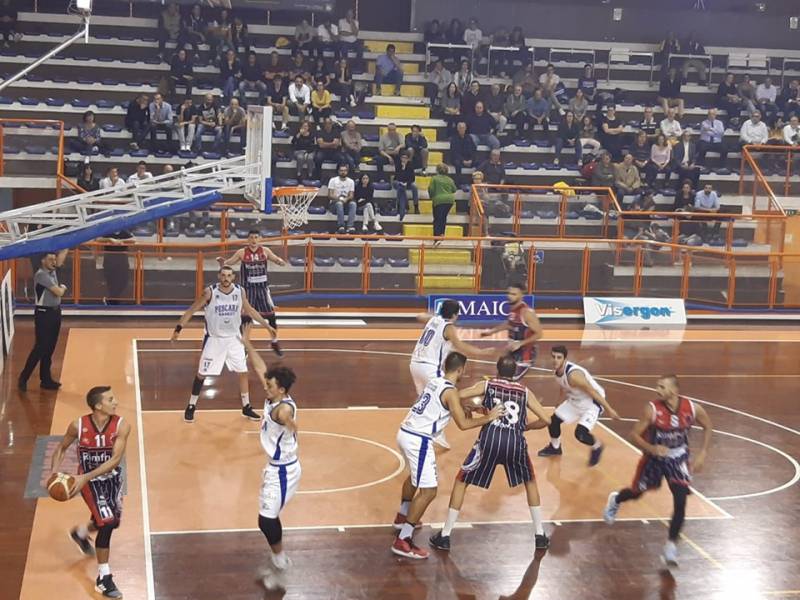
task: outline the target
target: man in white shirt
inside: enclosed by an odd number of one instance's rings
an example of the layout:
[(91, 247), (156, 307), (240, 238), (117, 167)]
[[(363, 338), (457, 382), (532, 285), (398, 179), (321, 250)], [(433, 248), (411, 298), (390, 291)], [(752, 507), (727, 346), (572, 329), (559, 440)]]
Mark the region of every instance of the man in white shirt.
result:
[(771, 77), (767, 76), (762, 83), (756, 87), (756, 100), (759, 108), (767, 121), (770, 121), (771, 117), (779, 111), (776, 103), (778, 91), (778, 88), (772, 84)]
[(769, 132), (767, 126), (761, 119), (761, 112), (757, 110), (752, 113), (749, 120), (745, 121), (740, 130), (740, 141), (742, 145), (753, 144), (766, 144), (769, 138)]
[(797, 116), (793, 115), (790, 119), (789, 124), (784, 127), (783, 134), (785, 143), (794, 146), (800, 145), (800, 122)]
[(330, 50), (334, 53), (337, 60), (340, 58), (339, 53), (339, 31), (337, 26), (333, 24), (330, 17), (326, 16), (321, 24), (317, 27), (317, 57), (323, 57), (324, 50)]
[(478, 26), (477, 19), (471, 18), (468, 23), (468, 27), (464, 33), (464, 43), (472, 48), (473, 55), (477, 53), (483, 41), (483, 35), (482, 31)]
[(363, 48), (358, 39), (359, 29), (359, 22), (355, 19), (353, 9), (348, 9), (344, 18), (340, 19), (338, 23), (339, 45), (339, 56), (343, 58), (348, 58), (349, 51), (354, 51), (359, 59), (362, 59)]
[(548, 64), (546, 67), (546, 71), (539, 76), (539, 82), (542, 87), (543, 96), (550, 101), (554, 109), (559, 111), (559, 113), (563, 115), (565, 111), (556, 98), (554, 93), (560, 81), (560, 77), (555, 72), (555, 68), (553, 64)]
[(107, 172), (107, 176), (101, 179), (99, 183), (100, 189), (114, 189), (118, 191), (124, 189), (126, 184), (118, 175), (118, 171), (116, 167), (111, 167)]
[(304, 79), (301, 75), (297, 75), (293, 84), (289, 86), (289, 112), (295, 116), (304, 117), (309, 111), (311, 92), (309, 86), (304, 83)]
[(147, 170), (146, 162), (142, 160), (137, 163), (137, 168), (136, 172), (129, 177), (128, 182), (130, 184), (136, 184), (153, 177), (152, 173)]
[(347, 205), (348, 214), (346, 234), (355, 234), (355, 229), (354, 225), (355, 221), (357, 204), (354, 199), (355, 183), (348, 175), (349, 167), (345, 164), (338, 165), (338, 175), (330, 179), (327, 186), (329, 199), (333, 204), (335, 208), (337, 216), (337, 233), (341, 234), (345, 232), (344, 210)]
[(660, 126), (662, 132), (665, 136), (670, 144), (673, 145), (678, 141), (682, 133), (682, 129), (680, 123), (675, 118), (675, 108), (669, 107), (666, 118), (661, 121)]

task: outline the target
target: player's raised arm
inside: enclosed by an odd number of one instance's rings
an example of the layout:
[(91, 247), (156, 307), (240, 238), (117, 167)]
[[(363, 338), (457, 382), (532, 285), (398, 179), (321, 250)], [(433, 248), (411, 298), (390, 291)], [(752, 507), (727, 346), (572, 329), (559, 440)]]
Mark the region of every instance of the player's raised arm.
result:
[(263, 245), (262, 248), (268, 261), (274, 262), (276, 264), (280, 266), (286, 266), (286, 261), (269, 248)]
[(132, 428), (127, 421), (123, 421), (117, 435), (112, 451), (112, 455), (110, 459), (106, 461), (96, 468), (86, 474), (75, 475), (75, 481), (70, 491), (70, 496), (72, 496), (81, 490), (85, 484), (94, 479), (112, 471), (120, 464), (125, 452), (128, 438)]
[(247, 299), (244, 289), (241, 290), (242, 296), (242, 312), (248, 315), (255, 321), (262, 325), (269, 333), (271, 338), (274, 340), (277, 334), (274, 328), (272, 328), (268, 322), (263, 318), (259, 312), (254, 309)]
[(56, 473), (63, 460), (64, 456), (69, 447), (73, 444), (78, 437), (78, 430), (75, 422), (73, 421), (69, 425), (67, 430), (60, 443), (54, 453), (51, 462), (51, 471)]
[(249, 337), (243, 336), (242, 340), (247, 352), (247, 357), (253, 366), (253, 368), (263, 387), (266, 388), (266, 382), (265, 375), (267, 370), (267, 366), (253, 345)]
[(176, 341), (178, 338), (180, 333), (196, 312), (211, 300), (211, 287), (206, 287), (203, 292), (182, 315), (171, 336), (171, 341)]
[(501, 417), (505, 414), (505, 409), (504, 404), (500, 403), (493, 407), (489, 413), (478, 417), (466, 416), (463, 408), (461, 404), (461, 393), (452, 388), (446, 390), (442, 395), (442, 399), (449, 411), (453, 420), (460, 430), (466, 430), (482, 426)]
[(710, 418), (704, 408), (694, 403), (695, 417), (695, 421), (703, 430), (703, 439), (702, 448), (691, 456), (691, 464), (692, 468), (696, 473), (702, 469), (710, 443), (712, 434), (712, 424)]
[(232, 267), (241, 262), (244, 254), (244, 248), (239, 248), (230, 258), (226, 259), (220, 256), (216, 259), (220, 266), (221, 267)]
[(537, 420), (527, 423), (526, 430), (535, 430), (544, 428), (549, 426), (551, 422), (551, 418), (544, 409), (536, 396), (531, 390), (526, 388), (527, 395), (526, 402), (527, 407), (537, 416)]
[(434, 315), (430, 313), (420, 313), (415, 316), (416, 321), (422, 323), (427, 323), (427, 321), (431, 319)]
[(460, 339), (456, 329), (451, 323), (444, 329), (444, 338), (451, 343), (455, 350), (469, 356), (494, 356), (497, 352), (497, 350), (492, 348), (487, 348), (481, 349)]
[(646, 407), (645, 413), (641, 419), (634, 425), (630, 435), (630, 441), (639, 449), (648, 454), (659, 457), (667, 456), (668, 448), (665, 446), (652, 444), (645, 440), (643, 436), (652, 423), (654, 417), (652, 405), (648, 403)]
[(603, 407), (604, 411), (612, 418), (619, 419), (619, 415), (611, 406), (602, 394), (588, 382), (583, 372), (577, 369), (573, 369), (568, 375), (568, 380), (570, 385), (581, 390), (587, 394), (596, 402)]

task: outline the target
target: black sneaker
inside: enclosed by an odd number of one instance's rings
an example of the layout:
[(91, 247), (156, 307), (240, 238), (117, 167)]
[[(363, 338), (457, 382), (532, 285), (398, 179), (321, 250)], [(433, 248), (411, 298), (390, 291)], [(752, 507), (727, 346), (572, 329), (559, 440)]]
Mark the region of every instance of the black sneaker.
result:
[(545, 457), (558, 456), (562, 455), (562, 451), (561, 447), (555, 448), (550, 444), (549, 444), (537, 453), (539, 457)]
[(41, 389), (50, 390), (57, 390), (61, 387), (61, 383), (56, 381), (47, 381), (45, 382), (41, 382), (40, 387)]
[(277, 341), (271, 343), (271, 347), (275, 354), (279, 357), (283, 357), (284, 353), (281, 348), (278, 342)]
[(23, 392), (27, 391), (27, 381), (26, 381), (22, 379), (18, 379), (18, 389)]
[(114, 582), (111, 574), (101, 577), (98, 576), (96, 580), (95, 591), (102, 594), (102, 597), (122, 599), (123, 595), (116, 586)]
[(196, 405), (191, 405), (191, 404), (186, 407), (184, 414), (184, 421), (188, 423), (194, 423), (194, 414), (196, 409)]
[(81, 552), (85, 556), (94, 556), (95, 553), (94, 548), (89, 538), (82, 538), (78, 535), (76, 527), (69, 531), (70, 539), (77, 545)]
[(445, 551), (450, 551), (450, 536), (443, 536), (441, 530), (429, 538), (429, 545), (437, 549)]
[(550, 541), (547, 535), (540, 535), (536, 534), (535, 537), (535, 546), (537, 550), (540, 550), (549, 548)]
[(253, 410), (251, 405), (248, 404), (242, 408), (242, 416), (246, 418), (251, 420), (258, 421), (261, 419), (260, 415)]
[(588, 465), (590, 467), (596, 466), (599, 462), (603, 451), (605, 447), (601, 445), (597, 448), (592, 448), (591, 451), (589, 460)]

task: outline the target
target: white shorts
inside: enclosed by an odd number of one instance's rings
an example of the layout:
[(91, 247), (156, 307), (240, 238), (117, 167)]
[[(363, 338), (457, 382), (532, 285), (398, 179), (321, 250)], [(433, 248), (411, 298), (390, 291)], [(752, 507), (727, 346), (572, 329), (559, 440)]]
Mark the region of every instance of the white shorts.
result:
[(268, 464), (263, 471), (263, 480), (259, 495), (259, 514), (267, 518), (277, 519), (281, 510), (286, 505), (296, 492), (301, 476), (300, 462), (297, 460), (291, 464), (279, 466)]
[(438, 475), (432, 439), (400, 429), (397, 435), (397, 444), (407, 462), (413, 486), (419, 488), (434, 488), (438, 486)]
[(239, 336), (222, 338), (208, 336), (204, 342), (198, 371), (201, 376), (217, 376), (221, 374), (223, 365), (230, 371), (238, 373), (248, 372), (244, 344)]
[(600, 406), (593, 402), (589, 405), (579, 405), (569, 400), (561, 403), (556, 409), (554, 414), (567, 424), (573, 423), (577, 421), (579, 425), (583, 425), (590, 432), (598, 420), (602, 410)]
[(429, 381), (438, 376), (439, 368), (435, 365), (428, 363), (416, 362), (412, 361), (410, 364), (410, 370), (416, 389), (417, 395), (420, 395)]

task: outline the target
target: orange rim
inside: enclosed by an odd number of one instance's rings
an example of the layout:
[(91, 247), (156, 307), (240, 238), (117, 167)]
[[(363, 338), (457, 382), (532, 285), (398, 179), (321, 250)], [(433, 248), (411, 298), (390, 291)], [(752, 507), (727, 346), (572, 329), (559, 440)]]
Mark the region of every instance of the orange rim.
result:
[(273, 189), (273, 196), (280, 197), (311, 193), (315, 193), (315, 194), (319, 192), (319, 188), (313, 187), (295, 186), (293, 187), (279, 187)]

